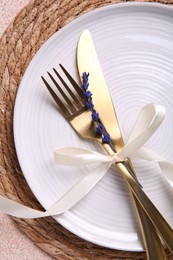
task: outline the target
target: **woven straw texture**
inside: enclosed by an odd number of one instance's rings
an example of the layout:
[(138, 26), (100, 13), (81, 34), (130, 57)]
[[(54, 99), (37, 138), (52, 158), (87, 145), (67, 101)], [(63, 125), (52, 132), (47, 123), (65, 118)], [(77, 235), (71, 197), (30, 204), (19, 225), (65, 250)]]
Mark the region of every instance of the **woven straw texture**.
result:
[[(0, 125), (1, 129), (0, 134), (0, 193), (16, 201), (37, 209), (42, 209), (30, 190), (24, 178), (20, 169), (15, 151), (13, 136), (13, 111), (16, 94), (19, 84), (26, 69), (29, 63), (37, 51), (49, 37), (65, 25), (79, 16), (96, 8), (110, 4), (115, 4), (122, 1), (116, 0), (61, 0), (36, 0), (30, 2), (17, 16), (4, 33), (0, 41)], [(17, 224), (20, 228), (35, 244), (54, 258), (59, 260), (64, 259), (98, 259), (107, 260), (111, 259), (138, 260), (145, 260), (147, 255), (143, 252), (138, 253), (134, 252), (127, 252), (108, 249), (93, 244), (83, 240), (69, 232), (56, 222), (50, 217), (48, 218), (34, 220), (14, 219)], [(173, 4), (173, 0), (158, 1), (167, 4)], [(167, 253), (169, 259), (173, 259), (171, 255)]]

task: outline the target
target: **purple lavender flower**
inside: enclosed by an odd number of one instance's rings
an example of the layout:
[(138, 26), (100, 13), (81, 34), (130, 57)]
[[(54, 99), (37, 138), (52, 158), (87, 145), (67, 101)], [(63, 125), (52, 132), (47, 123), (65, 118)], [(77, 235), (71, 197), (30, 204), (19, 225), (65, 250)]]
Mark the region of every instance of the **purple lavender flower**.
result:
[(93, 107), (92, 98), (90, 98), (86, 103), (86, 107), (91, 110)]
[(85, 91), (83, 94), (83, 95), (85, 99), (89, 99), (92, 95), (93, 94), (89, 91)]
[(110, 136), (107, 132), (107, 134), (103, 134), (102, 140), (104, 144), (105, 143), (110, 144)]
[(102, 134), (104, 133), (104, 129), (102, 124), (98, 123), (98, 125), (96, 129), (97, 133)]
[(84, 83), (82, 84), (82, 88), (85, 92), (88, 88), (89, 86), (89, 83)]
[(82, 75), (83, 81), (83, 83), (87, 83), (88, 81), (89, 73), (84, 72)]
[(95, 111), (97, 110), (93, 110), (92, 113), (91, 117), (92, 115), (92, 120), (96, 122), (96, 120), (97, 122), (99, 118), (99, 114)]

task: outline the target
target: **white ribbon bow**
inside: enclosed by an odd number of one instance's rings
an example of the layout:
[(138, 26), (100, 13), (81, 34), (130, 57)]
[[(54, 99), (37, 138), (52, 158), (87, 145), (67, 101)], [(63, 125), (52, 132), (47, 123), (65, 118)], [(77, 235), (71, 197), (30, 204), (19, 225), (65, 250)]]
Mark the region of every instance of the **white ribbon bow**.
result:
[(90, 172), (86, 175), (75, 185), (67, 192), (52, 206), (48, 210), (44, 212), (33, 209), (20, 204), (2, 196), (0, 196), (0, 211), (16, 217), (25, 218), (37, 218), (42, 217), (59, 215), (71, 208), (81, 200), (98, 182), (106, 173), (110, 166), (115, 163), (123, 161), (127, 158), (139, 158), (144, 160), (157, 161), (161, 169), (169, 183), (173, 188), (173, 164), (161, 158), (162, 157), (150, 150), (145, 148), (141, 148), (148, 140), (158, 128), (162, 122), (165, 116), (165, 109), (163, 106), (155, 104), (149, 104), (142, 109), (140, 113), (133, 129), (125, 145), (119, 153), (114, 154), (114, 156), (104, 155), (93, 151), (72, 147), (68, 147), (60, 149), (55, 152), (55, 158), (58, 163), (62, 165), (83, 165), (90, 164), (97, 161), (99, 165), (95, 170)]

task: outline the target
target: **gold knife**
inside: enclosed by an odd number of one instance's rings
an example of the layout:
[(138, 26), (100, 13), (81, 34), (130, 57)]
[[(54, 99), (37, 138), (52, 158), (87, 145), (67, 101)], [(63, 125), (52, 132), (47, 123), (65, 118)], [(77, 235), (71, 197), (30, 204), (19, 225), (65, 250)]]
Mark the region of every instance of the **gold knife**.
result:
[[(88, 30), (84, 30), (80, 38), (78, 43), (77, 54), (77, 59), (79, 74), (81, 76), (83, 72), (90, 72), (90, 89), (93, 95), (93, 102), (96, 109), (99, 113), (100, 118), (107, 132), (110, 134), (112, 143), (117, 153), (121, 150), (124, 145), (124, 143), (118, 122), (114, 108), (101, 68), (96, 52), (91, 36)], [(147, 258), (151, 260), (162, 259), (166, 259), (163, 246), (159, 236), (157, 233), (155, 228), (133, 193), (131, 192), (139, 220), (145, 249), (146, 250)], [(125, 164), (134, 174), (134, 170), (130, 161)], [(108, 126), (112, 125), (112, 122), (114, 122), (114, 128)], [(104, 124), (105, 118), (106, 120), (106, 124)]]

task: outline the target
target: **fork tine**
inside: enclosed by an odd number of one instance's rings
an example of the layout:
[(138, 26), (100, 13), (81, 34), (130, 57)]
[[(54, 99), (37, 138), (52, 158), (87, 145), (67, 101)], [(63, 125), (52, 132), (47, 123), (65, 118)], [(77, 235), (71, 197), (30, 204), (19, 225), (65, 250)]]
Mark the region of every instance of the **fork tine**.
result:
[(45, 85), (53, 98), (60, 109), (66, 118), (70, 116), (71, 115), (68, 109), (67, 108), (56, 94), (52, 88), (51, 88), (49, 84), (42, 75), (41, 77)]
[(81, 99), (82, 103), (85, 104), (83, 94), (83, 92), (81, 88), (73, 78), (63, 66), (64, 65), (60, 64), (59, 65), (70, 82), (75, 90), (78, 94)]
[[(68, 86), (61, 76), (60, 75), (54, 67), (53, 69), (54, 71), (57, 76), (67, 91), (73, 100), (75, 105), (78, 109), (81, 109), (81, 97), (79, 100), (74, 93)], [(82, 104), (83, 106), (83, 103)]]
[(63, 66), (64, 65), (60, 64), (59, 65), (68, 79), (71, 83), (74, 88), (80, 97), (82, 97), (83, 100), (83, 94), (82, 90), (77, 83), (73, 78)]
[(54, 84), (57, 88), (64, 99), (73, 111), (73, 112), (77, 112), (76, 111), (75, 107), (71, 101), (64, 92), (57, 82), (49, 72), (47, 72), (49, 76), (50, 77)]

